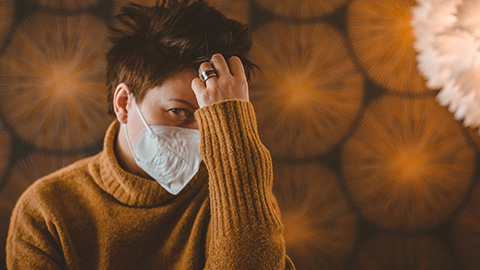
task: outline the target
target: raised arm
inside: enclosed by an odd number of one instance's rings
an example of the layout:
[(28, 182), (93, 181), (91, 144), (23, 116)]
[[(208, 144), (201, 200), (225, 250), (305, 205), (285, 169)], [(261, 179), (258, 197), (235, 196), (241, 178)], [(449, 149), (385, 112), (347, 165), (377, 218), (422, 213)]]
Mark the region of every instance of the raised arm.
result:
[(212, 57), (211, 66), (203, 63), (200, 70), (214, 68), (219, 76), (209, 79), (205, 84), (199, 79), (195, 79), (192, 83), (200, 108), (195, 114), (202, 136), (201, 151), (209, 172), (209, 190), (211, 210), (211, 221), (209, 233), (209, 247), (207, 253), (207, 269), (294, 269), (293, 265), (286, 255), (281, 223), (278, 215), (275, 211), (272, 189), (272, 161), (269, 153), (259, 139), (253, 106), (248, 100), (248, 87), (240, 60), (236, 57), (230, 58), (228, 64), (220, 54)]

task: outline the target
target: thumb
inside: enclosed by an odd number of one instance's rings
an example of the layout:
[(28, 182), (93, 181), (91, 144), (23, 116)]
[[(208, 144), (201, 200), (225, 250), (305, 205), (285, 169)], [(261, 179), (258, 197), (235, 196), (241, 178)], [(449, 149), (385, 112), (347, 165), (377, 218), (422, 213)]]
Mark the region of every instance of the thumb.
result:
[(196, 97), (197, 101), (198, 104), (200, 108), (206, 106), (204, 99), (204, 95), (206, 88), (205, 84), (203, 82), (200, 78), (197, 77), (193, 79), (191, 85), (193, 91)]

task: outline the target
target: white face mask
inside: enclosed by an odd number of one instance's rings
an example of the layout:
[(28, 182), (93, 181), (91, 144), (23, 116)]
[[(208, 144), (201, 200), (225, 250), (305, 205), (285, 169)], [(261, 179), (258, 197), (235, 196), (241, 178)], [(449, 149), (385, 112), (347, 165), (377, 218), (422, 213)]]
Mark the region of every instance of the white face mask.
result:
[(133, 101), (142, 121), (146, 128), (141, 131), (136, 138), (132, 148), (125, 123), (124, 125), (127, 141), (136, 163), (141, 168), (171, 194), (176, 195), (185, 187), (198, 171), (202, 160), (200, 152), (200, 143), (201, 139), (199, 130), (170, 126), (155, 125), (149, 126), (146, 122), (135, 100), (132, 95)]

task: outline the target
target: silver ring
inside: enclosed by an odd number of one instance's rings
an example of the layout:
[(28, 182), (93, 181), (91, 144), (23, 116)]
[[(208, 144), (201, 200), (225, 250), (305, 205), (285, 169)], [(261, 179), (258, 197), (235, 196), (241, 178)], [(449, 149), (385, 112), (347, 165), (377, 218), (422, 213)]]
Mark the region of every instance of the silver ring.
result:
[(210, 70), (206, 70), (201, 73), (201, 76), (204, 82), (205, 82), (210, 78), (214, 77), (218, 77), (218, 76), (215, 70), (213, 69), (208, 69)]

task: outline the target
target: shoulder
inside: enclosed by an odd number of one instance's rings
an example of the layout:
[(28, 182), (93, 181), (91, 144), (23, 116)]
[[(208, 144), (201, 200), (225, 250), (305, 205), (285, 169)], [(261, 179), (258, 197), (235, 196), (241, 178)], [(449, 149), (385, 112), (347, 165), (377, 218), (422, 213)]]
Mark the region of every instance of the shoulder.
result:
[(51, 204), (60, 203), (67, 198), (70, 198), (76, 194), (81, 192), (85, 185), (92, 185), (93, 183), (92, 177), (89, 171), (89, 166), (98, 158), (98, 154), (78, 161), (41, 178), (36, 181), (24, 191), (17, 202), (17, 206), (24, 204), (27, 205), (36, 205), (38, 208), (45, 204)]

